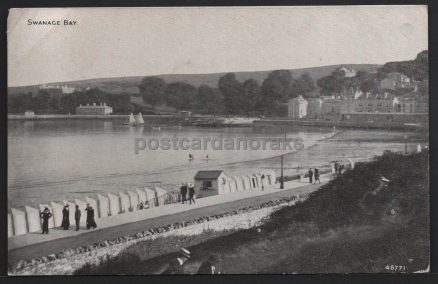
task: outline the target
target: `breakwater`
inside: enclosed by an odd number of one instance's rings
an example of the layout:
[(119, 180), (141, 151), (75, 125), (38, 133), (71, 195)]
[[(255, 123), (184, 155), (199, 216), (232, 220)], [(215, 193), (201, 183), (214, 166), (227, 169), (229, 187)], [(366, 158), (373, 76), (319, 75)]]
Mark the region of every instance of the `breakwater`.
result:
[(123, 236), (86, 246), (66, 249), (59, 252), (25, 261), (20, 261), (9, 268), (9, 275), (65, 275), (72, 274), (76, 270), (87, 264), (95, 265), (107, 259), (118, 255), (130, 246), (142, 241), (151, 240), (161, 237), (184, 235), (197, 235), (209, 230), (221, 231), (241, 229), (248, 229), (259, 225), (275, 211), (285, 206), (291, 206), (306, 199), (309, 194), (300, 194), (246, 207), (221, 214), (209, 216), (203, 216), (190, 220), (175, 223)]
[[(338, 128), (355, 129), (363, 128), (368, 129), (383, 129), (406, 130), (416, 130), (421, 129), (425, 130), (428, 129), (428, 114), (409, 114), (401, 115), (387, 114), (385, 117), (384, 114), (376, 114), (371, 114), (369, 118), (354, 119), (348, 120), (309, 120), (301, 119), (279, 118), (274, 118), (258, 120), (253, 122), (254, 127), (270, 127), (274, 126), (287, 127), (325, 127), (330, 128), (334, 127)], [(378, 118), (371, 118), (376, 117)]]

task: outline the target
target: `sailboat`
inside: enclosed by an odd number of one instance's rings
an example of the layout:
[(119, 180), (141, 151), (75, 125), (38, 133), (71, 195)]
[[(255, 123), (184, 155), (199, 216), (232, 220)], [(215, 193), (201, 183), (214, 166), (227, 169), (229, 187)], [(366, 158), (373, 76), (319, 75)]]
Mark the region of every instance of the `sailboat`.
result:
[(129, 117), (127, 122), (123, 123), (126, 125), (130, 125), (135, 126), (137, 121), (136, 120), (132, 112)]
[(143, 117), (141, 113), (142, 112), (139, 112), (136, 117), (136, 123), (139, 124), (143, 124), (145, 123), (143, 119)]

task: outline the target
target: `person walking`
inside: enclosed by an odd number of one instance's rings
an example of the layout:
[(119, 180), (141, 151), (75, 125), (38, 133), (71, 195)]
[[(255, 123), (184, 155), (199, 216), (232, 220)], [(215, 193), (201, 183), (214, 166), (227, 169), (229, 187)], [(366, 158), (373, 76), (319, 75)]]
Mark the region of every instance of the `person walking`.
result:
[(49, 233), (48, 222), (52, 215), (50, 211), (46, 206), (45, 209), (40, 214), (40, 218), (44, 219), (43, 220), (42, 227), (42, 234), (47, 234)]
[(70, 225), (69, 212), (69, 206), (67, 203), (64, 207), (62, 212), (63, 216), (61, 227), (65, 230), (69, 230)]
[(212, 255), (206, 260), (206, 261), (202, 263), (197, 272), (197, 274), (210, 274), (208, 275), (216, 274), (220, 274), (220, 273), (217, 269), (217, 263), (219, 263), (220, 259), (218, 256)]
[(309, 182), (311, 185), (313, 182), (313, 172), (311, 167), (308, 172)]
[(187, 187), (186, 183), (182, 183), (180, 190), (181, 195), (182, 199), (182, 204), (185, 204), (187, 200), (186, 199), (187, 191)]
[(81, 212), (78, 205), (76, 205), (75, 208), (76, 208), (75, 213), (75, 219), (76, 227), (76, 231), (78, 231), (80, 226)]
[(314, 171), (314, 183), (315, 185), (318, 180), (318, 183), (322, 183), (320, 182), (320, 178), (319, 169), (315, 168)]
[(263, 173), (261, 176), (262, 192), (264, 189), (264, 182), (265, 176)]
[(168, 264), (166, 269), (165, 270), (161, 272), (161, 274), (166, 275), (184, 274), (184, 264), (189, 260), (191, 256), (190, 251), (184, 248), (180, 248), (180, 255), (174, 259)]
[(87, 204), (87, 206), (85, 210), (87, 211), (87, 215), (86, 224), (87, 229), (93, 228), (94, 230), (97, 226), (97, 225), (94, 219), (94, 211), (93, 207), (90, 206), (90, 204)]
[(189, 189), (189, 201), (191, 205), (193, 200), (193, 204), (195, 204), (195, 198), (194, 200), (195, 194), (195, 188), (193, 184), (190, 184)]

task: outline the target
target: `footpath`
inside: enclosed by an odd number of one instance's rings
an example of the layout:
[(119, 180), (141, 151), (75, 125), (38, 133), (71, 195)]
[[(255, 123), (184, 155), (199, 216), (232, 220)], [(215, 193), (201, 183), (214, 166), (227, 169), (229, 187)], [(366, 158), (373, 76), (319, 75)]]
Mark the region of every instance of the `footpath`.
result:
[(43, 235), (39, 232), (31, 233), (12, 237), (8, 239), (8, 262), (12, 265), (20, 260), (26, 260), (55, 253), (70, 248), (93, 244), (124, 235), (131, 234), (177, 222), (189, 221), (202, 216), (209, 216), (239, 209), (251, 205), (263, 203), (275, 199), (313, 192), (330, 179), (331, 174), (321, 176), (321, 184), (310, 185), (307, 181), (290, 181), (284, 183), (284, 189), (279, 189), (279, 184), (267, 187), (262, 192), (260, 188), (198, 199), (195, 204), (186, 204), (176, 203), (99, 219), (95, 219), (99, 228), (87, 230), (82, 227), (79, 231), (75, 231), (73, 226), (67, 231), (57, 228), (50, 229), (49, 235)]

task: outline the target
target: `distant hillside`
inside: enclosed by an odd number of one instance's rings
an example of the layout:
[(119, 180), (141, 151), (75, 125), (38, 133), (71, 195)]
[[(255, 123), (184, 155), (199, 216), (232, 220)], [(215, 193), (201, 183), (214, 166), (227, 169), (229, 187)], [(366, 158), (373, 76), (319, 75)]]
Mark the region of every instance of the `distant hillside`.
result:
[[(133, 94), (138, 93), (138, 85), (144, 76), (135, 76), (131, 77), (126, 77), (104, 78), (65, 82), (53, 82), (46, 85), (65, 85), (77, 88), (97, 88), (110, 93), (124, 93)], [(290, 69), (294, 77), (297, 77), (304, 73), (309, 73), (311, 77), (315, 80), (328, 75), (340, 66), (345, 66), (359, 71), (376, 72), (380, 65), (372, 64), (342, 64), (336, 65), (296, 69)], [(213, 87), (217, 87), (218, 79), (226, 73), (212, 73), (210, 74), (171, 74), (157, 75), (168, 83), (177, 82), (185, 82), (197, 87), (204, 84)], [(242, 72), (234, 72), (239, 81), (244, 81), (251, 78), (256, 80), (261, 84), (263, 81), (272, 70), (266, 71)], [(14, 87), (8, 87), (8, 94), (11, 95), (19, 93), (37, 93), (39, 85), (32, 86)]]

